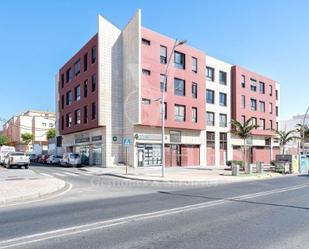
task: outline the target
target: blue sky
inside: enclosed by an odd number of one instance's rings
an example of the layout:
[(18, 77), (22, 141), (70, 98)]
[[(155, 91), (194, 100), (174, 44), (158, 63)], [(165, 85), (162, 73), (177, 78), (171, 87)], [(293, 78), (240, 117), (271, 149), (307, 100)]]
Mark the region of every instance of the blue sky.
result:
[(147, 27), (171, 37), (187, 39), (189, 44), (205, 51), (210, 55), (234, 64), (239, 65), (277, 80), (281, 83), (281, 118), (285, 119), (295, 114), (304, 113), (309, 103), (308, 59), (309, 55), (309, 1), (303, 0), (242, 0), (234, 1), (226, 0), (210, 1), (204, 0), (184, 1), (143, 1), (71, 0), (29, 1), (1, 0), (0, 5), (0, 111), (0, 118), (6, 118), (30, 108), (54, 111), (55, 107), (54, 95), (54, 80), (57, 70), (84, 44), (96, 33), (97, 25), (97, 14), (102, 14), (122, 29), (138, 8), (142, 8), (142, 24)]

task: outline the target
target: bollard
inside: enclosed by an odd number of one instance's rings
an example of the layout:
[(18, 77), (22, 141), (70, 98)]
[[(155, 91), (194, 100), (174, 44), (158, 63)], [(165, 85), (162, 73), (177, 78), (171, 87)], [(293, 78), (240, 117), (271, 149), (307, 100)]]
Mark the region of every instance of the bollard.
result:
[(245, 173), (247, 174), (251, 174), (252, 172), (252, 165), (249, 163), (248, 162), (246, 166), (245, 164)]
[(239, 169), (240, 169), (239, 165), (232, 164), (232, 176), (238, 176), (239, 174)]

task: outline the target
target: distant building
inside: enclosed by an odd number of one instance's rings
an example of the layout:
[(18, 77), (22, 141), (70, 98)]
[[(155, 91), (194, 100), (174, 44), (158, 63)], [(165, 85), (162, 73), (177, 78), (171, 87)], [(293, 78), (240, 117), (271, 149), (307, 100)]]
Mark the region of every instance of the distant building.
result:
[[(9, 140), (9, 145), (15, 146), (16, 150), (20, 151), (29, 152), (35, 152), (40, 153), (44, 150), (47, 150), (47, 146), (48, 144), (46, 135), (47, 131), (51, 128), (55, 128), (55, 113), (51, 112), (40, 111), (34, 110), (29, 110), (21, 114), (11, 117), (3, 126), (3, 134), (7, 136)], [(33, 136), (33, 140), (27, 146), (23, 142), (21, 136), (24, 133), (31, 133)]]

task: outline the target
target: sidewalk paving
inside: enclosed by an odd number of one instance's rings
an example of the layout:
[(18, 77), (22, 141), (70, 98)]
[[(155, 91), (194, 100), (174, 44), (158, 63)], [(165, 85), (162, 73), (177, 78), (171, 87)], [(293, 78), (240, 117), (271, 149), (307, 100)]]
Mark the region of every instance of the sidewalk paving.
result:
[(64, 188), (66, 184), (65, 182), (59, 179), (51, 177), (41, 175), (31, 170), (16, 169), (12, 169), (8, 170), (0, 167), (0, 207), (5, 205), (27, 201), (35, 200), (47, 195), (54, 193)]
[(91, 167), (84, 167), (80, 169), (86, 171), (90, 172), (95, 175), (111, 175), (117, 177), (125, 178), (133, 180), (153, 181), (162, 182), (189, 183), (195, 183), (214, 184), (244, 181), (256, 180), (269, 178), (282, 176), (281, 174), (272, 172), (265, 172), (264, 174), (260, 174), (254, 173), (249, 175), (241, 172), (239, 176), (232, 176), (231, 168), (225, 167), (167, 167), (165, 170), (165, 176), (163, 179), (161, 176), (161, 167), (148, 167), (136, 168), (128, 167), (128, 174), (126, 174), (126, 166), (118, 166), (113, 168)]

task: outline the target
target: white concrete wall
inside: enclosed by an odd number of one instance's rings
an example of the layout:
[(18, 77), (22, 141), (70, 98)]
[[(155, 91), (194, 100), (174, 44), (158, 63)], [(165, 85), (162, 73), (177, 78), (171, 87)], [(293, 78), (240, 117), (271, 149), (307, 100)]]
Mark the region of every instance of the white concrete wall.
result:
[[(231, 108), (231, 69), (232, 65), (223, 61), (217, 59), (213, 57), (206, 55), (206, 65), (215, 69), (215, 80), (214, 82), (206, 80), (206, 89), (213, 90), (215, 93), (215, 104), (210, 104), (206, 103), (206, 111), (215, 112), (215, 126), (206, 126), (206, 131), (215, 132), (215, 166), (220, 166), (220, 132), (227, 133), (227, 160), (231, 160), (233, 155), (232, 154), (232, 149), (230, 136)], [(221, 113), (227, 115), (227, 127), (219, 127), (219, 114)], [(219, 106), (219, 92), (225, 93), (227, 96), (227, 106)], [(219, 83), (219, 71), (223, 71), (227, 73), (227, 84), (223, 85)], [(205, 94), (206, 97), (206, 91)]]
[[(124, 29), (122, 34), (123, 40), (123, 96), (124, 100), (123, 119), (124, 124), (123, 131), (123, 137), (131, 139), (132, 143), (134, 140), (133, 136), (134, 134), (134, 125), (141, 123), (141, 108), (140, 104), (141, 94), (141, 12), (139, 9), (134, 16)], [(128, 149), (128, 153), (131, 155), (136, 154), (136, 147), (134, 142)], [(131, 156), (129, 159), (129, 165), (137, 165), (135, 157)]]
[[(102, 162), (103, 166), (108, 167), (116, 165), (122, 160), (122, 147), (121, 143), (122, 131), (122, 110), (123, 106), (122, 97), (123, 92), (122, 91), (122, 41), (121, 30), (100, 15), (98, 18), (98, 57), (99, 66), (98, 71), (99, 93), (98, 108), (99, 126), (106, 126), (106, 151), (103, 151), (103, 158)], [(113, 135), (118, 137), (117, 143), (112, 141)]]

